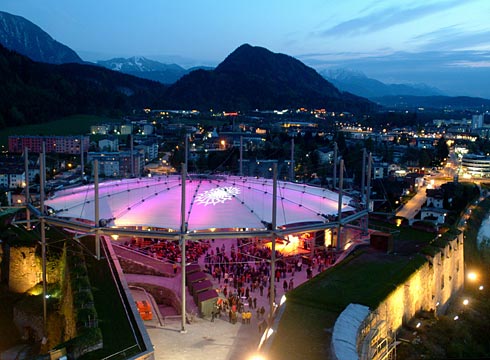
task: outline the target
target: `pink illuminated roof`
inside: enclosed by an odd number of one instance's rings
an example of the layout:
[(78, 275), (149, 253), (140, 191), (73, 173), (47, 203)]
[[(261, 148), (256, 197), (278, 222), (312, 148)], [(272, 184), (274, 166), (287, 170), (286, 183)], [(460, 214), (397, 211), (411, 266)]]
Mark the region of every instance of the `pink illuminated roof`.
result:
[[(230, 176), (218, 176), (210, 177), (189, 175), (186, 182), (185, 213), (188, 231), (238, 229), (265, 229), (272, 218), (272, 200), (273, 184), (271, 179)], [(149, 227), (179, 230), (181, 222), (181, 177), (176, 175), (106, 181), (99, 184), (99, 208), (100, 218), (109, 221), (108, 225), (122, 227)], [(277, 226), (305, 223), (324, 223), (328, 215), (336, 215), (338, 210), (338, 194), (326, 189), (295, 183), (279, 181), (277, 193)], [(46, 201), (46, 205), (55, 211), (56, 216), (80, 219), (94, 220), (94, 185), (80, 187), (58, 191), (53, 197)], [(351, 198), (343, 196), (342, 212), (355, 210), (349, 204)]]

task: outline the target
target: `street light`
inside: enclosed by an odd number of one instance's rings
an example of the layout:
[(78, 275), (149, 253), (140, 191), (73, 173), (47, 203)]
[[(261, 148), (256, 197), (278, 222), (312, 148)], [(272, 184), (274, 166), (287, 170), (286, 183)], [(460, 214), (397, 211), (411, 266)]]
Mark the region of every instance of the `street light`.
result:
[(469, 272), (467, 276), (470, 281), (475, 281), (477, 279), (477, 275), (476, 273), (472, 271), (473, 272)]
[(267, 359), (263, 356), (259, 354), (255, 354), (253, 355), (248, 359), (251, 360), (265, 360)]

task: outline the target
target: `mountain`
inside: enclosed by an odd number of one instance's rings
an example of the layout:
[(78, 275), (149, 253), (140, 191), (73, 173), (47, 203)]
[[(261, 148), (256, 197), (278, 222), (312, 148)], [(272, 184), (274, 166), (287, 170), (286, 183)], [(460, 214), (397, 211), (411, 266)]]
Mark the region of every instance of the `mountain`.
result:
[(97, 61), (97, 65), (99, 65), (115, 71), (118, 71), (135, 76), (151, 80), (158, 81), (164, 84), (173, 84), (182, 77), (192, 71), (199, 69), (213, 69), (208, 67), (194, 67), (189, 69), (185, 69), (177, 64), (166, 64), (143, 57), (135, 57), (137, 56), (129, 58), (117, 58), (101, 61)]
[(176, 64), (164, 64), (160, 62), (148, 59), (144, 57), (132, 57), (130, 58), (119, 58), (103, 61), (97, 61), (97, 64), (112, 70), (121, 72), (135, 76), (160, 82), (166, 84), (170, 84), (174, 83), (188, 72), (187, 70)]
[(386, 84), (380, 81), (367, 77), (363, 72), (340, 68), (321, 71), (321, 75), (340, 89), (372, 100), (374, 98), (386, 96), (408, 95), (413, 96), (435, 96), (444, 95), (442, 91), (424, 84)]
[(275, 53), (261, 47), (254, 47), (248, 44), (244, 44), (231, 53), (228, 57), (213, 70), (199, 70), (193, 71), (169, 87), (164, 100), (164, 107), (188, 108), (229, 110), (272, 109), (294, 108), (298, 107), (317, 108), (325, 108), (329, 110), (339, 111), (364, 112), (372, 109), (376, 106), (366, 99), (347, 93), (341, 92), (311, 68), (291, 56)]
[(25, 18), (0, 11), (0, 44), (9, 49), (24, 55), (35, 61), (55, 64), (70, 63), (82, 63), (83, 61), (73, 50), (55, 40), (39, 27), (26, 19)]
[(59, 65), (35, 62), (24, 56), (0, 46), (0, 112), (0, 127), (15, 126), (31, 123), (41, 123), (58, 117), (76, 114), (92, 114), (118, 116), (125, 114), (136, 108), (151, 107), (155, 105), (157, 99), (166, 91), (166, 87), (159, 83), (108, 70), (98, 66), (72, 63)]

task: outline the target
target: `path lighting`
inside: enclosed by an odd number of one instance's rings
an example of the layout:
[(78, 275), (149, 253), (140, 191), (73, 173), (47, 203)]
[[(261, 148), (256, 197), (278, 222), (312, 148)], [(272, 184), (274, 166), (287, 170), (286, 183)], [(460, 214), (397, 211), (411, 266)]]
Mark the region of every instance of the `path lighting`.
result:
[(421, 322), (419, 322), (416, 324), (416, 328), (420, 328), (421, 324)]
[(249, 359), (250, 360), (266, 360), (266, 359), (263, 355), (257, 354), (252, 355)]
[(480, 285), (479, 288), (480, 291), (484, 290), (484, 286), (482, 285)]
[(463, 305), (466, 306), (469, 304), (469, 300), (468, 299), (464, 299), (463, 301)]
[(477, 278), (477, 274), (474, 272), (469, 272), (467, 276), (470, 281), (475, 281)]
[(453, 320), (457, 321), (459, 318), (459, 316), (457, 315), (455, 316), (454, 316)]
[(286, 301), (286, 296), (284, 295), (283, 294), (280, 300), (280, 304), (279, 304), (280, 306), (284, 304)]

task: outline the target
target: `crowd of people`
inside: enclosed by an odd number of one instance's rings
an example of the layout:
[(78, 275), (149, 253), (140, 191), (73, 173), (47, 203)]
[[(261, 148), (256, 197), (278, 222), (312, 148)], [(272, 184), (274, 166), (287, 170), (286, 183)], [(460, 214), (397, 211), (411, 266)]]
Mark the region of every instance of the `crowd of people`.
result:
[[(179, 243), (175, 241), (169, 241), (134, 237), (130, 240), (125, 242), (125, 246), (144, 254), (155, 258), (161, 260), (176, 264), (180, 264), (181, 260), (181, 247)], [(190, 241), (186, 243), (186, 263), (196, 263), (209, 248), (210, 246), (210, 240), (200, 240), (198, 241)]]
[[(274, 286), (273, 301), (277, 303), (278, 294), (277, 287), (282, 287), (282, 292), (286, 293), (295, 287), (295, 274), (304, 271), (307, 279), (313, 278), (315, 270), (318, 274), (335, 262), (335, 253), (322, 248), (304, 255), (283, 256), (280, 252), (276, 251), (275, 272), (271, 275), (271, 250), (262, 239), (255, 238), (248, 238), (229, 241), (202, 240), (198, 241), (188, 241), (186, 248), (186, 259), (188, 263), (199, 263), (205, 272), (209, 273), (216, 285), (219, 297), (216, 307), (212, 315), (212, 320), (226, 313), (230, 322), (236, 324), (240, 316), (243, 323), (249, 324), (254, 312), (258, 321), (265, 321), (265, 309), (264, 304), (270, 304), (271, 296), (271, 286)], [(149, 239), (133, 238), (125, 245), (139, 252), (174, 264), (174, 272), (176, 275), (181, 259), (181, 248), (177, 242)]]

